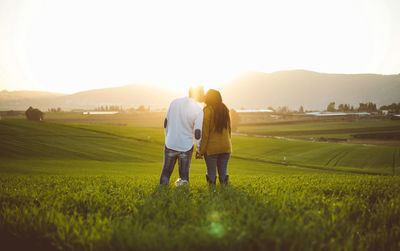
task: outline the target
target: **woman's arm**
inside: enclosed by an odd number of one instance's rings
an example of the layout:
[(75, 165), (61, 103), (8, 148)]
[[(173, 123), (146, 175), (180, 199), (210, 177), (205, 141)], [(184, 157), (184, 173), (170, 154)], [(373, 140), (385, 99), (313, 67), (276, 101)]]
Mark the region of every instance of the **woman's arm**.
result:
[(232, 134), (231, 129), (231, 122), (229, 119), (228, 124), (229, 135), (231, 138), (231, 132)]

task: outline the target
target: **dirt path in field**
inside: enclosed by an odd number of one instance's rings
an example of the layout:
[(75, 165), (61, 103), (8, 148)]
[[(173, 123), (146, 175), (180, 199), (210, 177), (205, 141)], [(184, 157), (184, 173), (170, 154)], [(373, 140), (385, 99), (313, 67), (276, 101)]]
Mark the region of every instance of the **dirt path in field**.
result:
[(350, 173), (354, 174), (373, 175), (380, 175), (384, 176), (388, 175), (392, 175), (393, 174), (361, 170), (349, 169), (348, 170), (340, 168), (336, 168), (336, 166), (330, 167), (326, 166), (310, 165), (305, 164), (288, 162), (284, 162), (262, 159), (257, 159), (253, 158), (234, 155), (232, 155), (233, 160), (234, 159), (238, 159), (252, 161), (256, 162), (272, 164), (284, 166), (289, 167), (312, 169), (316, 170), (329, 172), (336, 173)]
[(345, 154), (346, 154), (346, 151), (342, 151), (340, 152), (339, 152), (333, 156), (333, 157), (329, 159), (325, 165), (325, 167), (328, 167), (330, 163), (334, 161), (336, 158), (337, 160), (333, 166), (336, 166), (338, 162), (340, 159), (340, 155)]

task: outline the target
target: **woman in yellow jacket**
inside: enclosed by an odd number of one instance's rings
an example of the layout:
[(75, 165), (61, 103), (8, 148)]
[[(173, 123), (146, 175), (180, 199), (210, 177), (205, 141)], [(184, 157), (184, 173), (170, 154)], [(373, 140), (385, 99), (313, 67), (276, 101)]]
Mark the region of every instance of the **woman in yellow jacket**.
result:
[(202, 136), (200, 146), (200, 155), (204, 156), (207, 168), (206, 180), (210, 184), (216, 184), (216, 172), (218, 172), (220, 184), (228, 184), (229, 176), (227, 171), (227, 167), (231, 152), (231, 128), (229, 110), (223, 102), (220, 92), (216, 90), (211, 89), (206, 93), (205, 100), (206, 105), (203, 110), (204, 111)]

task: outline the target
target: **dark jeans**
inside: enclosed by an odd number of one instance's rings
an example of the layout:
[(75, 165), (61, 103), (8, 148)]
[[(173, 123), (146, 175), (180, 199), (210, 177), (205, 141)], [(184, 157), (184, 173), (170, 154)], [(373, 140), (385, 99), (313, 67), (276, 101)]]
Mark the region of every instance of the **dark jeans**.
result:
[(230, 153), (221, 153), (223, 154), (207, 155), (206, 153), (205, 157), (204, 155), (207, 168), (207, 177), (209, 182), (213, 184), (217, 183), (216, 182), (216, 173), (218, 169), (218, 171), (219, 179), (220, 183), (226, 183), (228, 174), (227, 173), (227, 167), (230, 156)]
[(170, 177), (174, 169), (176, 162), (177, 160), (178, 162), (179, 172), (179, 176), (181, 179), (189, 181), (189, 171), (191, 159), (192, 157), (193, 147), (188, 151), (184, 152), (181, 152), (170, 149), (165, 146), (164, 153), (164, 162), (162, 171), (160, 179), (160, 184), (168, 184), (169, 182)]

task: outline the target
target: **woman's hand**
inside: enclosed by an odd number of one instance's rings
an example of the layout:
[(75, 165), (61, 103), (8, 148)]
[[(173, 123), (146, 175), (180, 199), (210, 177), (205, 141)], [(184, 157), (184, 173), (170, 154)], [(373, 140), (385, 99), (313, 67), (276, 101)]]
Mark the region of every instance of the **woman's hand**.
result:
[(200, 152), (198, 151), (196, 151), (196, 153), (195, 158), (198, 159), (202, 159), (203, 158)]

